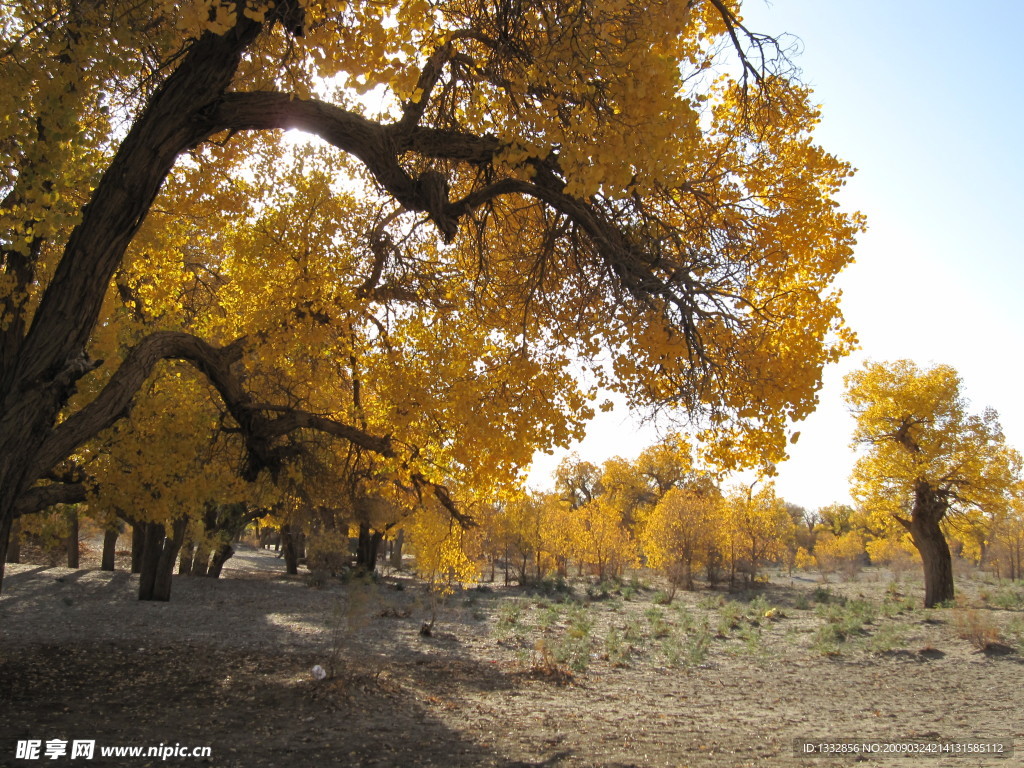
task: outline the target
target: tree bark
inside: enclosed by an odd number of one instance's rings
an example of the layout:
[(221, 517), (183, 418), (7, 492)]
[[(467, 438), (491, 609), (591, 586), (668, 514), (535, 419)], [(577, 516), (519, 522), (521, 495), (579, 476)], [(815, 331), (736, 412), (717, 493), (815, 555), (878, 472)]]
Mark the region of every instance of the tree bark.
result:
[(214, 554), (208, 570), (207, 575), (212, 578), (219, 578), (225, 563), (229, 559), (234, 555), (235, 551), (230, 543), (224, 543), (216, 550)]
[[(404, 528), (399, 530), (393, 542), (391, 552), (390, 563), (393, 569), (401, 571), (402, 567), (402, 562), (404, 539)], [(494, 582), (494, 562), (492, 558), (492, 566), (491, 581)]]
[(146, 526), (141, 523), (132, 523), (132, 539), (131, 574), (141, 573), (143, 556), (145, 547), (146, 531)]
[(192, 559), (190, 574), (194, 576), (203, 577), (207, 575), (209, 566), (210, 550), (209, 546), (203, 540), (195, 546), (195, 552)]
[[(16, 561), (8, 559), (11, 551), (8, 546), (11, 536), (11, 531), (14, 521), (13, 517), (9, 516), (0, 516), (0, 585), (1, 587), (6, 563)], [(20, 559), (20, 552), (18, 550), (19, 559)], [(20, 550), (20, 545), (16, 548)]]
[(105, 531), (101, 563), (101, 570), (108, 571), (114, 571), (116, 559), (116, 543), (119, 536), (119, 531), (115, 528), (109, 528)]
[(141, 530), (143, 543), (139, 560), (140, 567), (139, 600), (153, 600), (157, 573), (165, 533), (164, 526), (159, 523), (146, 523), (136, 527)]
[(185, 516), (174, 521), (172, 528), (172, 537), (163, 539), (157, 564), (157, 571), (151, 600), (160, 601), (169, 601), (171, 593), (172, 579), (175, 563), (187, 529), (188, 520)]
[(145, 547), (143, 553), (143, 566), (140, 576), (139, 599), (149, 601), (169, 601), (171, 592), (172, 576), (177, 555), (183, 542), (188, 520), (183, 517), (173, 521), (172, 537), (167, 537), (164, 526), (160, 523), (148, 523), (145, 527)]
[(178, 560), (178, 575), (191, 575), (192, 571), (193, 560), (195, 545), (193, 541), (188, 541), (182, 546)]
[[(10, 535), (8, 548), (5, 556), (0, 555), (6, 562), (13, 563), (20, 563), (20, 547), (21, 543), (20, 530), (20, 519), (14, 520)], [(0, 568), (2, 568), (2, 563), (0, 563)]]
[(369, 525), (364, 523), (359, 525), (359, 534), (357, 548), (356, 567), (359, 572), (370, 574), (375, 573), (380, 543), (383, 539), (383, 532), (371, 529)]
[(289, 524), (283, 524), (280, 529), (280, 540), (286, 566), (286, 573), (290, 575), (297, 575), (298, 571), (298, 556), (297, 549), (295, 545), (295, 536), (292, 531), (292, 526)]
[(66, 512), (69, 528), (69, 532), (66, 541), (67, 565), (70, 568), (79, 568), (80, 559), (79, 554), (79, 518), (77, 508), (72, 508)]
[(938, 491), (925, 481), (918, 481), (915, 488), (915, 500), (911, 521), (899, 520), (910, 531), (914, 545), (921, 555), (925, 585), (924, 607), (932, 608), (941, 603), (953, 600), (955, 595), (951, 553), (940, 523), (948, 509), (948, 505)]

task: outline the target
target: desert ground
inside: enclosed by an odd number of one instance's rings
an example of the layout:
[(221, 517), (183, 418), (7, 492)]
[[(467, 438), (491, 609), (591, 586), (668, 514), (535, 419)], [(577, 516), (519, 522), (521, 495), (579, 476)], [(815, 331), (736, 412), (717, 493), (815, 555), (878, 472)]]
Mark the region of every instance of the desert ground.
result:
[[(0, 598), (0, 766), (56, 765), (281, 767), (360, 766), (934, 766), (1023, 765), (1024, 751), (1024, 587), (962, 573), (957, 605), (929, 611), (920, 608), (921, 584), (912, 577), (869, 568), (851, 581), (780, 573), (747, 589), (703, 588), (669, 597), (652, 573), (638, 572), (616, 582), (548, 582), (533, 589), (486, 584), (460, 589), (438, 600), (406, 573), (386, 574), (373, 583), (288, 575), (273, 552), (245, 548), (228, 563), (222, 580), (176, 576), (171, 603), (137, 602), (137, 577), (121, 572), (10, 563)], [(98, 746), (210, 746), (211, 757), (168, 758), (119, 757), (16, 759), (19, 740), (93, 740)], [(797, 751), (796, 742), (833, 743), (841, 740), (880, 743), (879, 749), (977, 749), (955, 745), (999, 742), (1004, 753), (807, 755)], [(420, 629), (434, 617), (429, 636)]]

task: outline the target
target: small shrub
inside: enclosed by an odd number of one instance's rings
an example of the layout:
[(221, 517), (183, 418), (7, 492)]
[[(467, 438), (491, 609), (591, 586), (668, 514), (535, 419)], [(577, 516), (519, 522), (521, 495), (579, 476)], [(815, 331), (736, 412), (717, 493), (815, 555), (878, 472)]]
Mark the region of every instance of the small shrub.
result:
[(984, 651), (1000, 642), (1001, 634), (999, 627), (984, 612), (971, 608), (964, 608), (954, 610), (953, 622), (957, 636), (968, 641), (979, 650)]
[(827, 623), (818, 628), (813, 641), (811, 647), (822, 655), (829, 656), (836, 656), (840, 654), (840, 644), (844, 642), (846, 638), (835, 624)]
[(565, 666), (574, 672), (581, 673), (587, 671), (589, 665), (591, 649), (591, 643), (588, 636), (574, 636), (570, 634), (552, 645), (553, 657), (558, 664)]
[(685, 605), (679, 604), (676, 607), (676, 623), (680, 632), (689, 632), (694, 628), (696, 620), (692, 613), (691, 614)]
[(738, 637), (741, 641), (745, 652), (752, 655), (759, 655), (763, 649), (762, 644), (762, 633), (759, 627), (749, 624), (741, 627), (738, 633)]
[(592, 600), (604, 600), (619, 593), (618, 585), (614, 582), (609, 580), (604, 580), (595, 585), (591, 585), (586, 588), (586, 595)]
[(669, 666), (696, 666), (704, 662), (710, 650), (712, 639), (709, 628), (705, 625), (697, 631), (686, 636), (674, 633), (665, 639), (660, 646)]
[(353, 559), (349, 553), (349, 544), (348, 537), (338, 532), (325, 532), (311, 539), (306, 549), (307, 568), (312, 572), (325, 572), (332, 576), (337, 576), (347, 571)]
[(995, 608), (1007, 610), (1016, 610), (1024, 608), (1024, 592), (1017, 588), (1011, 587), (1008, 587), (997, 590), (991, 597), (991, 605)]
[(866, 645), (868, 650), (875, 653), (885, 653), (897, 650), (903, 647), (906, 643), (906, 635), (904, 630), (899, 626), (895, 624), (886, 624), (875, 631), (868, 640)]
[(629, 659), (632, 649), (623, 634), (616, 627), (611, 627), (608, 632), (605, 638), (605, 651), (608, 661), (614, 666), (625, 666)]
[(648, 621), (652, 637), (657, 638), (661, 638), (665, 637), (669, 634), (670, 628), (665, 619), (664, 611), (657, 607), (652, 607), (645, 611), (645, 615)]
[(709, 595), (701, 598), (697, 603), (698, 607), (707, 610), (713, 610), (724, 606), (726, 602), (725, 598), (721, 595)]
[(845, 602), (845, 598), (839, 595), (834, 594), (828, 586), (820, 586), (815, 588), (811, 597), (813, 601), (820, 604), (837, 603), (841, 604)]
[(1024, 651), (1024, 616), (1015, 616), (1007, 625), (1005, 630), (1006, 634), (1020, 650)]
[(568, 636), (572, 638), (579, 639), (588, 637), (593, 627), (594, 620), (585, 607), (581, 606), (576, 606), (570, 610), (568, 615), (569, 625), (567, 632)]
[(862, 600), (851, 600), (845, 605), (824, 603), (817, 606), (816, 611), (817, 615), (823, 619), (825, 623), (819, 630), (815, 643), (826, 649), (845, 641), (852, 636), (864, 633), (863, 625), (873, 623), (876, 617), (874, 605), (869, 602)]
[(527, 633), (526, 629), (521, 622), (523, 611), (518, 602), (507, 601), (500, 604), (497, 621), (494, 630), (494, 636), (500, 641), (513, 641), (520, 645), (525, 641)]
[(745, 618), (746, 610), (742, 604), (732, 601), (727, 601), (721, 608), (717, 627), (718, 635), (724, 637), (734, 630), (740, 627), (741, 620)]
[(547, 604), (537, 612), (537, 627), (544, 633), (548, 633), (552, 632), (559, 622), (561, 615), (558, 607), (554, 604)]
[(624, 638), (632, 644), (637, 645), (643, 643), (643, 632), (638, 621), (634, 619), (628, 622), (624, 629)]
[(763, 617), (766, 612), (771, 608), (771, 605), (765, 596), (762, 594), (756, 596), (748, 605), (748, 609), (747, 614), (759, 617)]
[(690, 635), (684, 645), (687, 661), (690, 665), (695, 666), (704, 662), (710, 649), (712, 637), (705, 626), (703, 631)]

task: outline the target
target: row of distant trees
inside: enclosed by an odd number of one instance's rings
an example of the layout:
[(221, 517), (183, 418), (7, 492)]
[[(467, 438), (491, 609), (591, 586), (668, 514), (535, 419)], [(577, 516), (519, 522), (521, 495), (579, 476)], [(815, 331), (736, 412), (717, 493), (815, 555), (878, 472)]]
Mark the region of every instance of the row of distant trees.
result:
[[(292, 494), (266, 495), (274, 504), (206, 503), (199, 514), (174, 516), (172, 524), (121, 517), (132, 524), (133, 551), (158, 553), (158, 557), (132, 559), (143, 575), (140, 594), (151, 589), (166, 600), (175, 559), (180, 573), (217, 574), (232, 551), (231, 541), (252, 524), (277, 530), (290, 573), (307, 554), (312, 569), (374, 568), (383, 541), (397, 540), (395, 563), (401, 565), (401, 543), (407, 536), (421, 574), (432, 582), (466, 581), (485, 571), (494, 580), (500, 567), (506, 581), (526, 582), (554, 575), (584, 574), (602, 580), (620, 575), (628, 567), (646, 565), (663, 571), (673, 588), (692, 588), (697, 580), (752, 581), (769, 564), (851, 574), (868, 561), (904, 570), (919, 561), (925, 579), (925, 605), (935, 605), (953, 596), (953, 555), (989, 568), (1002, 577), (1021, 579), (1024, 554), (1024, 494), (1018, 453), (1006, 444), (994, 411), (970, 414), (957, 374), (945, 365), (922, 370), (908, 361), (870, 365), (848, 377), (847, 399), (858, 420), (854, 443), (865, 446), (854, 469), (852, 490), (860, 506), (833, 505), (811, 512), (778, 498), (770, 481), (724, 489), (691, 440), (676, 433), (644, 451), (634, 462), (615, 457), (600, 467), (572, 456), (556, 472), (554, 489), (547, 493), (475, 493), (472, 487), (458, 488), (459, 506), (440, 485), (425, 495), (422, 487), (397, 485), (389, 495), (356, 481), (313, 495), (308, 484), (325, 473), (313, 471)], [(54, 548), (66, 547), (69, 565), (77, 565), (78, 510), (70, 505), (54, 513), (23, 516), (9, 559), (17, 558), (21, 536)], [(112, 569), (117, 530), (109, 505), (89, 509), (105, 530), (103, 564)], [(147, 548), (147, 536), (163, 544)], [(354, 559), (349, 557), (350, 539), (355, 540)]]
[[(504, 505), (492, 507), (479, 517), (480, 526), (468, 536), (469, 546), (487, 578), (523, 582), (582, 574), (600, 580), (622, 576), (624, 569), (645, 565), (663, 572), (672, 588), (694, 589), (697, 582), (752, 581), (767, 567), (812, 570), (823, 575), (852, 576), (868, 564), (887, 566), (897, 573), (921, 566), (921, 558), (910, 534), (869, 511), (838, 503), (811, 511), (778, 497), (771, 482), (721, 489), (709, 474), (695, 470), (685, 443), (675, 437), (646, 450), (634, 463), (615, 458), (600, 467), (572, 456), (559, 467), (553, 492), (529, 494)], [(991, 513), (952, 518), (946, 528), (954, 555), (1006, 578), (1019, 579), (1024, 548), (1024, 499)]]
[[(283, 554), (292, 573), (308, 554), (311, 570), (374, 569), (385, 542), (394, 567), (401, 567), (403, 548), (416, 554), (415, 567), (428, 579), (447, 581), (479, 578), (524, 584), (554, 577), (584, 576), (601, 581), (621, 577), (626, 569), (646, 566), (662, 572), (672, 589), (694, 589), (698, 582), (752, 582), (769, 566), (851, 577), (867, 564), (885, 565), (898, 574), (921, 567), (921, 558), (911, 534), (875, 512), (839, 503), (812, 511), (779, 498), (771, 481), (722, 489), (710, 472), (697, 468), (689, 442), (676, 434), (646, 449), (635, 461), (614, 458), (599, 466), (570, 455), (558, 468), (553, 491), (523, 494), (477, 507), (470, 529), (450, 525), (443, 514), (410, 519), (376, 527), (332, 516), (331, 510), (320, 509), (289, 516), (233, 505), (210, 509), (184, 532), (177, 565), (178, 573), (215, 577), (233, 552), (232, 539), (261, 531)], [(1024, 497), (1016, 493), (1005, 506), (949, 518), (944, 527), (955, 556), (1009, 579), (1024, 579)], [(53, 563), (66, 557), (69, 566), (78, 567), (79, 510), (71, 507), (23, 518), (8, 557), (18, 559), (22, 540), (40, 549)], [(113, 570), (115, 542), (131, 537), (134, 544), (133, 570), (139, 570), (145, 524), (112, 529), (107, 524), (102, 567)], [(103, 530), (103, 519), (92, 520), (91, 530)], [(384, 520), (387, 509), (375, 513)]]

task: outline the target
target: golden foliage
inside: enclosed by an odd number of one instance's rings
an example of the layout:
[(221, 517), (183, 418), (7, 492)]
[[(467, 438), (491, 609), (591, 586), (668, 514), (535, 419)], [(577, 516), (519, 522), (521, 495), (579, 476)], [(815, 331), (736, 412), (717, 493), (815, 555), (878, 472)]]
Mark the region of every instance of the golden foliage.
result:
[(910, 518), (915, 508), (916, 495), (921, 487), (931, 489), (946, 506), (947, 514), (959, 515), (961, 527), (979, 523), (980, 516), (993, 514), (1006, 505), (1008, 492), (1018, 472), (1019, 456), (1007, 446), (995, 410), (988, 409), (978, 415), (969, 412), (959, 376), (951, 367), (939, 365), (924, 370), (906, 359), (888, 363), (873, 363), (847, 376), (847, 401), (857, 420), (853, 441), (862, 450), (851, 477), (853, 494), (871, 514), (873, 523), (894, 530), (895, 520)]
[[(412, 521), (425, 570), (454, 577), (468, 572), (424, 487), (449, 486), (458, 500), (508, 495), (533, 454), (580, 438), (600, 385), (622, 394), (631, 405), (679, 409), (699, 420), (705, 455), (719, 467), (762, 465), (783, 459), (791, 425), (814, 410), (823, 366), (849, 352), (855, 340), (843, 321), (833, 279), (850, 261), (861, 217), (841, 212), (833, 199), (852, 169), (813, 143), (819, 116), (808, 88), (768, 70), (750, 83), (728, 75), (729, 31), (719, 3), (532, 0), (515, 8), (467, 0), (361, 2), (187, 0), (58, 5), (21, 0), (0, 9), (4, 53), (0, 58), (0, 230), (6, 259), (0, 283), (0, 333), (12, 332), (11, 350), (42, 306), (72, 307), (66, 336), (83, 339), (75, 354), (107, 362), (80, 380), (77, 395), (48, 415), (55, 426), (94, 400), (124, 361), (126, 348), (156, 331), (186, 331), (219, 346), (239, 340), (245, 352), (237, 366), (251, 412), (274, 414), (296, 409), (389, 439), (394, 455), (382, 456), (302, 427), (274, 437), (277, 455), (290, 458), (277, 491), (246, 486), (235, 478), (248, 450), (239, 418), (202, 379), (177, 364), (163, 365), (135, 400), (130, 419), (78, 446), (74, 460), (94, 477), (96, 503), (158, 521), (206, 503), (301, 493), (307, 504), (333, 506), (351, 518), (356, 498), (383, 498)], [(116, 226), (95, 195), (119, 182), (106, 175), (114, 156), (131, 157), (131, 138), (194, 53), (219, 41), (239, 45), (223, 62), (226, 87), (184, 119), (176, 162), (137, 216)], [(630, 562), (630, 529), (693, 469), (667, 444), (644, 456), (636, 473), (597, 472), (607, 491), (571, 501), (580, 515), (549, 504), (545, 514), (570, 540), (561, 549), (603, 571)], [(77, 310), (95, 297), (62, 295), (56, 267), (74, 254), (89, 275), (91, 252), (113, 254), (95, 281), (105, 296), (99, 313)], [(286, 118), (270, 126), (269, 109), (236, 127), (223, 111), (250, 98), (269, 100)], [(73, 232), (91, 216), (109, 246), (67, 251)], [(276, 129), (302, 124), (316, 139)], [(755, 562), (770, 555), (747, 543)]]

